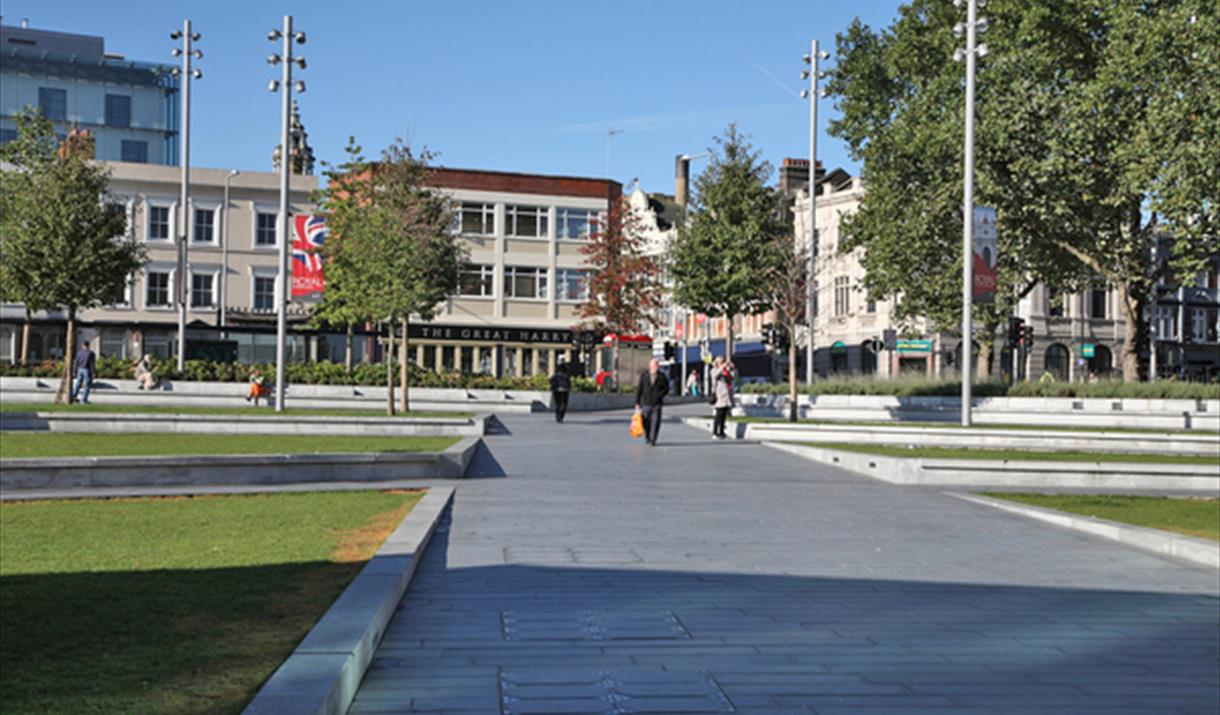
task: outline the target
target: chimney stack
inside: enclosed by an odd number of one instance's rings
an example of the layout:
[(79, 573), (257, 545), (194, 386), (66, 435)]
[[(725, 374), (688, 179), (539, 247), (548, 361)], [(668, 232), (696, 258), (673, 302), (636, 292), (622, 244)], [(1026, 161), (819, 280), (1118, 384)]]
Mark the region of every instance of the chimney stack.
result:
[(676, 156), (675, 165), (675, 202), (681, 211), (685, 212), (688, 197), (690, 168), (690, 159), (686, 155), (680, 154)]

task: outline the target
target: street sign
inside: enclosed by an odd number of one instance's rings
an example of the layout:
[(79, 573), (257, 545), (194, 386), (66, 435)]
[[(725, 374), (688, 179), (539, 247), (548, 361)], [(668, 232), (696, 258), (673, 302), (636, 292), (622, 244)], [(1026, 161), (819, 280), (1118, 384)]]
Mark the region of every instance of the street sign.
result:
[(1090, 359), (1095, 357), (1095, 344), (1091, 343), (1084, 343), (1081, 347), (1081, 357)]

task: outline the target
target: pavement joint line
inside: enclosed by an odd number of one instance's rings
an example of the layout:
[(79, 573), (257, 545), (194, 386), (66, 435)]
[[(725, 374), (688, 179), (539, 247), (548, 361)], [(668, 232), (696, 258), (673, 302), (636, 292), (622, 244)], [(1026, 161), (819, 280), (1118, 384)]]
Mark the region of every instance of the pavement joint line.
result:
[(1075, 514), (976, 495), (951, 492), (943, 492), (948, 496), (1014, 513), (1025, 517), (1050, 523), (1065, 528), (1118, 542), (1144, 550), (1213, 568), (1220, 569), (1220, 544), (1193, 537), (1087, 516)]
[(325, 614), (266, 682), (243, 711), (243, 715), (260, 715), (285, 712), (336, 715), (347, 712), (392, 618), (411, 581), (437, 527), (453, 500), (454, 487), (434, 487), (419, 501)]

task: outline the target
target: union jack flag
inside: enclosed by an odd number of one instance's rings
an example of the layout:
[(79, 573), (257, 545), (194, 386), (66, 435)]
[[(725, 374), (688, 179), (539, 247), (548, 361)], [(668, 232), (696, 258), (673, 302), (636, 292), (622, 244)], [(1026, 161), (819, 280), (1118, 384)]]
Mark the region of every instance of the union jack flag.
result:
[(318, 253), (323, 246), (327, 231), (324, 217), (302, 215), (294, 217), (294, 231), (292, 245), (292, 294), (294, 298), (324, 291), (323, 257)]

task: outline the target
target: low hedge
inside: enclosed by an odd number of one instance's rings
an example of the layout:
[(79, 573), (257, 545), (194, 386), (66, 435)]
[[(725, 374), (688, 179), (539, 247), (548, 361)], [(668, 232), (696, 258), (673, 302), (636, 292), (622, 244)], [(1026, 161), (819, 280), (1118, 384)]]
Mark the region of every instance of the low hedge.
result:
[[(1187, 399), (1220, 399), (1220, 384), (1191, 383), (1168, 380), (1129, 383), (1118, 380), (1105, 380), (1095, 383), (1037, 382), (1022, 382), (1011, 385), (995, 382), (973, 383), (972, 394), (976, 397), (1060, 397), (1085, 398)], [(961, 394), (961, 381), (920, 378), (893, 380), (831, 379), (818, 380), (812, 385), (800, 384), (797, 392), (807, 395), (890, 395), (902, 397), (923, 396), (957, 397)], [(745, 384), (740, 391), (749, 394), (789, 394), (788, 384)]]

